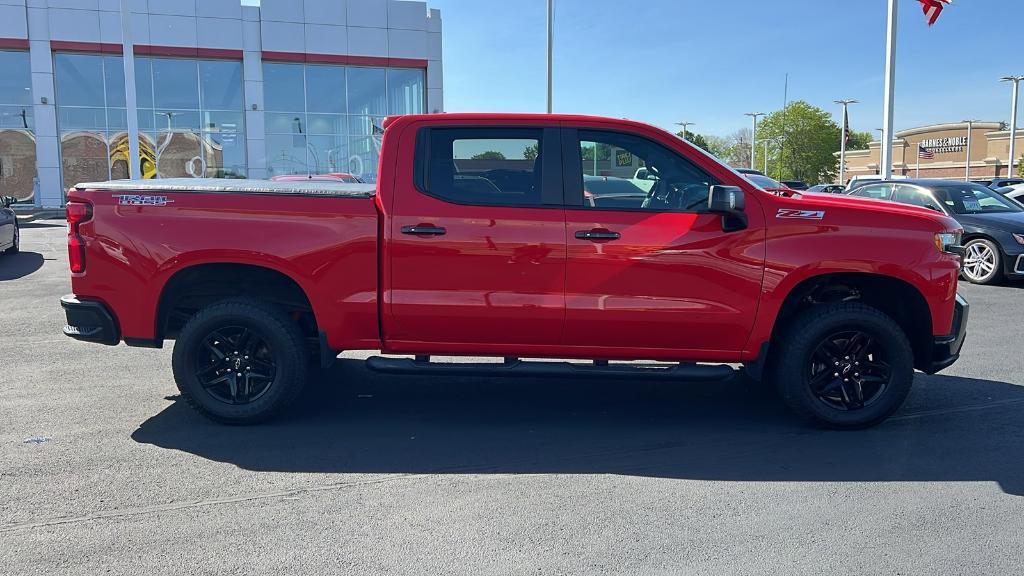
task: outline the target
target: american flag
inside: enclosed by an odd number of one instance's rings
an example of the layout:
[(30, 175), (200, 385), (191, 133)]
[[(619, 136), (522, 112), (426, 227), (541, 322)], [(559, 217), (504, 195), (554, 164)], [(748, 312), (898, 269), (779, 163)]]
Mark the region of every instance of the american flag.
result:
[(929, 26), (933, 25), (937, 20), (943, 9), (947, 5), (952, 3), (952, 0), (918, 0), (922, 5), (923, 11), (927, 22)]
[(850, 131), (848, 118), (848, 114), (846, 109), (844, 106), (843, 125), (843, 136), (844, 144), (848, 144), (850, 137)]
[(918, 155), (918, 159), (934, 159), (934, 152), (930, 149), (925, 148), (919, 144)]

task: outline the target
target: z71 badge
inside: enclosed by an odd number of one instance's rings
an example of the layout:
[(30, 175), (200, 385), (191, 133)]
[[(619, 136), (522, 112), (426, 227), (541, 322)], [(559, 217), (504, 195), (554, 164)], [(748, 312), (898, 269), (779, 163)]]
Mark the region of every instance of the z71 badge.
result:
[(142, 206), (164, 206), (175, 201), (169, 199), (165, 196), (143, 195), (129, 195), (114, 195), (113, 198), (117, 199), (119, 205)]
[(778, 218), (805, 219), (822, 220), (826, 212), (822, 210), (817, 211), (811, 210), (785, 209), (778, 209), (776, 216)]

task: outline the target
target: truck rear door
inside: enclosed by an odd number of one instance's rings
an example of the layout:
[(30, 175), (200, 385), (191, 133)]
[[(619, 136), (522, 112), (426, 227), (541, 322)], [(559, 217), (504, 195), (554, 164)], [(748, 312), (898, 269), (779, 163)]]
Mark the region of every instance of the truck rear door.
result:
[(501, 353), (507, 346), (526, 351), (530, 345), (555, 345), (561, 341), (565, 309), (564, 294), (566, 248), (564, 210), (562, 205), (560, 132), (554, 123), (548, 126), (457, 125), (410, 127), (402, 132), (400, 150), (415, 149), (414, 170), (397, 169), (386, 248), (384, 337), (388, 350), (412, 352), (472, 351)]

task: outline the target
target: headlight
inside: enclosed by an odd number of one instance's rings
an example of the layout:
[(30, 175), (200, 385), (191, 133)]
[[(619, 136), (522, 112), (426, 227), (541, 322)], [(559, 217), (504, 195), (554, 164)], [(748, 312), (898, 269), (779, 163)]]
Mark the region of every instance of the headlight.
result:
[(1017, 243), (1024, 245), (1024, 234), (1019, 234), (1016, 233), (1012, 234)]
[(954, 232), (944, 232), (935, 234), (934, 239), (936, 248), (941, 252), (955, 253), (954, 248), (960, 246), (962, 234), (959, 230)]

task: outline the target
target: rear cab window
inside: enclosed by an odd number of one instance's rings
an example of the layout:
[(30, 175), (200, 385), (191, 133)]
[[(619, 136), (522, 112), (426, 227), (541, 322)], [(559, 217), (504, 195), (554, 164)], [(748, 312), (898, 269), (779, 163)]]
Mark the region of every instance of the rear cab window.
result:
[[(545, 137), (551, 138), (553, 129), (525, 127), (446, 127), (421, 129), (417, 135), (417, 186), (423, 193), (447, 201), (460, 204), (511, 206), (536, 206), (561, 203), (561, 191), (550, 183), (551, 176), (558, 176), (559, 169), (550, 169), (552, 161), (560, 162), (557, 141), (545, 146)], [(550, 182), (545, 186), (545, 172)]]

